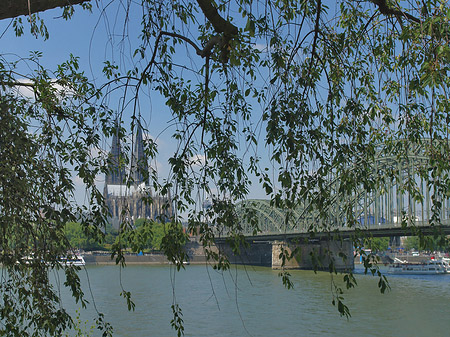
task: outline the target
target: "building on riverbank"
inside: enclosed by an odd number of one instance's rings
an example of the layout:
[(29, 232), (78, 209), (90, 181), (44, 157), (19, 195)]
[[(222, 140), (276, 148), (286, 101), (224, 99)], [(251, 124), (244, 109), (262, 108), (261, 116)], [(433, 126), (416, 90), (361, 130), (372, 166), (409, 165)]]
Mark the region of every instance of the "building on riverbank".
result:
[(168, 197), (162, 197), (154, 193), (149, 183), (149, 167), (148, 158), (145, 152), (143, 138), (142, 126), (138, 126), (137, 131), (133, 138), (132, 151), (130, 161), (131, 165), (127, 167), (126, 153), (124, 152), (117, 134), (114, 134), (111, 149), (108, 160), (109, 162), (109, 169), (105, 178), (104, 194), (105, 200), (111, 216), (110, 222), (115, 226), (124, 221), (134, 221), (140, 218), (159, 220), (170, 218), (173, 214), (173, 206), (169, 193)]

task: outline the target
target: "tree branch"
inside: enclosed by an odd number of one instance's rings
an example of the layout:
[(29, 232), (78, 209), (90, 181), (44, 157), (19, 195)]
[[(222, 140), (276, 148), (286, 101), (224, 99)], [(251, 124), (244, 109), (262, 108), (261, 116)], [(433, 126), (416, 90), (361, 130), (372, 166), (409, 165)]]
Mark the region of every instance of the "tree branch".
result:
[[(221, 50), (221, 61), (227, 64), (229, 51), (230, 42), (233, 37), (237, 36), (238, 32), (238, 28), (228, 21), (222, 18), (219, 14), (217, 10), (212, 4), (212, 0), (197, 0), (197, 4), (198, 3), (203, 13), (208, 20), (212, 25), (217, 33), (222, 34), (222, 38), (220, 42), (213, 41), (211, 48), (218, 42)], [(207, 45), (212, 41), (210, 40)]]
[(5, 82), (1, 81), (0, 84), (1, 86), (14, 87), (18, 87), (22, 86), (23, 87), (29, 87), (34, 88), (36, 85), (34, 83), (22, 82), (13, 82), (7, 81)]
[(211, 37), (209, 41), (206, 44), (203, 49), (201, 49), (190, 39), (182, 35), (176, 33), (164, 31), (161, 31), (160, 34), (157, 39), (159, 40), (160, 36), (164, 35), (172, 37), (181, 39), (191, 45), (196, 51), (197, 55), (198, 55), (204, 58), (205, 57), (209, 56), (210, 53), (215, 44), (216, 44), (220, 41), (220, 37), (219, 36), (215, 36)]
[(315, 33), (314, 36), (312, 50), (312, 55), (311, 59), (313, 59), (316, 53), (317, 39), (319, 32), (319, 26), (321, 10), (321, 0), (318, 0), (317, 5), (316, 12), (317, 10), (316, 16), (314, 32)]
[[(211, 50), (214, 46), (221, 39), (217, 36), (213, 36), (207, 43), (203, 49), (201, 49), (190, 39), (182, 35), (173, 32), (161, 31), (157, 37), (155, 43), (154, 51), (151, 59), (144, 70), (143, 69), (142, 75), (140, 81), (141, 82), (143, 77), (149, 70), (151, 66), (155, 63), (156, 55), (159, 43), (162, 36), (168, 36), (181, 39), (191, 45), (195, 49), (197, 54), (202, 57), (209, 57)], [(140, 83), (139, 83), (137, 87), (139, 90)]]
[(208, 20), (213, 26), (217, 33), (223, 33), (224, 35), (233, 36), (238, 34), (238, 28), (220, 16), (216, 8), (212, 5), (211, 0), (196, 0), (205, 16)]
[(370, 0), (373, 4), (377, 5), (380, 12), (381, 13), (385, 15), (392, 16), (396, 16), (398, 19), (405, 18), (416, 23), (421, 23), (420, 19), (419, 19), (408, 13), (391, 7), (388, 5), (387, 0)]
[(23, 15), (29, 15), (37, 12), (41, 12), (50, 9), (83, 3), (91, 0), (27, 0), (3, 0), (0, 9), (0, 20), (10, 18), (12, 18)]
[(209, 86), (209, 61), (210, 59), (209, 54), (206, 58), (205, 63), (205, 83), (204, 102), (205, 106), (204, 107), (203, 126), (201, 139), (201, 143), (203, 146), (204, 134), (205, 130), (207, 113), (208, 109)]

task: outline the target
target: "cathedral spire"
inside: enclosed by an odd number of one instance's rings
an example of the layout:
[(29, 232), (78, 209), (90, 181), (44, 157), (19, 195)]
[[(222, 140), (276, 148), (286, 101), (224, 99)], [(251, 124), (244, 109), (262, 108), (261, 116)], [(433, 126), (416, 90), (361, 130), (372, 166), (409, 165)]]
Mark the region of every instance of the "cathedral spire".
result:
[[(139, 122), (135, 125), (134, 129), (136, 130), (133, 139), (131, 151), (131, 163), (130, 170), (125, 170), (125, 153), (121, 146), (120, 141), (122, 134), (119, 121), (117, 120), (110, 153), (108, 159), (108, 171), (105, 178), (104, 197), (111, 218), (111, 222), (117, 229), (122, 221), (133, 221), (140, 218), (151, 219), (156, 220), (162, 217), (169, 218), (174, 215), (169, 192), (168, 197), (156, 195), (152, 195), (149, 185), (149, 169), (148, 158), (145, 151), (143, 129)], [(126, 173), (130, 175), (131, 184), (127, 184), (126, 177)], [(126, 151), (130, 151), (129, 147), (125, 146)]]
[(149, 173), (148, 164), (148, 159), (146, 155), (143, 140), (143, 131), (140, 123), (138, 123), (135, 137), (134, 142), (134, 147), (132, 157), (132, 163), (131, 167), (132, 171), (132, 177), (135, 185), (139, 185), (143, 183), (147, 186), (149, 184), (148, 171)]
[(109, 169), (107, 175), (106, 173), (105, 181), (107, 185), (120, 185), (124, 184), (125, 175), (125, 171), (123, 162), (122, 151), (120, 143), (120, 139), (119, 135), (120, 129), (120, 125), (118, 120), (116, 120), (116, 130), (113, 136), (112, 145), (111, 150), (109, 156)]

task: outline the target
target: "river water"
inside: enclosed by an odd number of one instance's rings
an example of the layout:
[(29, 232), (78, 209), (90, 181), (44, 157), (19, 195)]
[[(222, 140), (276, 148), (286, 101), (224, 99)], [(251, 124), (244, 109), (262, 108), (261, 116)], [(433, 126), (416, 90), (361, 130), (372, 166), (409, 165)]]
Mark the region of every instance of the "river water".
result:
[[(87, 296), (91, 303), (87, 310), (81, 310), (82, 328), (88, 318), (87, 326), (93, 323), (92, 317), (95, 312), (92, 304), (105, 315), (105, 319), (114, 326), (114, 336), (176, 336), (176, 332), (170, 326), (172, 315), (171, 307), (174, 297), (182, 309), (186, 336), (402, 336), (450, 336), (450, 275), (422, 276), (388, 275), (391, 289), (388, 293), (380, 294), (376, 277), (360, 274), (361, 270), (356, 269), (358, 286), (344, 294), (345, 302), (350, 308), (352, 317), (348, 320), (340, 316), (336, 308), (332, 305), (331, 278), (328, 272), (290, 271), (295, 288), (289, 290), (284, 287), (277, 272), (269, 268), (233, 266), (230, 271), (221, 273), (203, 265), (190, 265), (178, 273), (173, 266), (130, 265), (121, 271), (118, 266), (88, 266), (80, 272)], [(134, 311), (128, 311), (125, 300), (120, 296), (121, 282), (124, 289), (131, 292), (136, 306)], [(73, 313), (78, 307), (63, 292), (64, 304)], [(343, 276), (335, 275), (335, 280), (340, 281)], [(94, 297), (89, 295), (89, 287)]]

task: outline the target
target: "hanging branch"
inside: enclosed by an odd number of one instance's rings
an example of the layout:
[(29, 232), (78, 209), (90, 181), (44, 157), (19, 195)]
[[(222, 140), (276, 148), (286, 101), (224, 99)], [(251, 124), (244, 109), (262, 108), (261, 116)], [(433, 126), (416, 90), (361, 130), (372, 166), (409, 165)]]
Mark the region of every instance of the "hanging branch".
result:
[(388, 5), (387, 0), (371, 0), (372, 3), (378, 6), (380, 13), (390, 16), (394, 16), (398, 18), (400, 20), (403, 18), (405, 18), (416, 23), (421, 23), (420, 19), (419, 19), (408, 13), (391, 7)]
[(206, 58), (205, 63), (205, 82), (204, 105), (203, 126), (201, 140), (201, 144), (203, 144), (204, 136), (208, 107), (209, 86), (209, 61), (210, 59), (209, 54)]
[(69, 6), (79, 4), (86, 2), (91, 0), (3, 0), (0, 9), (0, 20), (10, 18), (12, 18), (23, 15), (30, 15), (34, 13), (40, 12), (59, 7)]
[(221, 51), (221, 56), (220, 58), (223, 63), (228, 63), (228, 56), (230, 48), (230, 42), (238, 33), (238, 28), (228, 21), (222, 18), (215, 7), (212, 4), (211, 0), (196, 0), (205, 16), (212, 25), (217, 33), (222, 34), (220, 41), (214, 43), (214, 44), (218, 43)]

